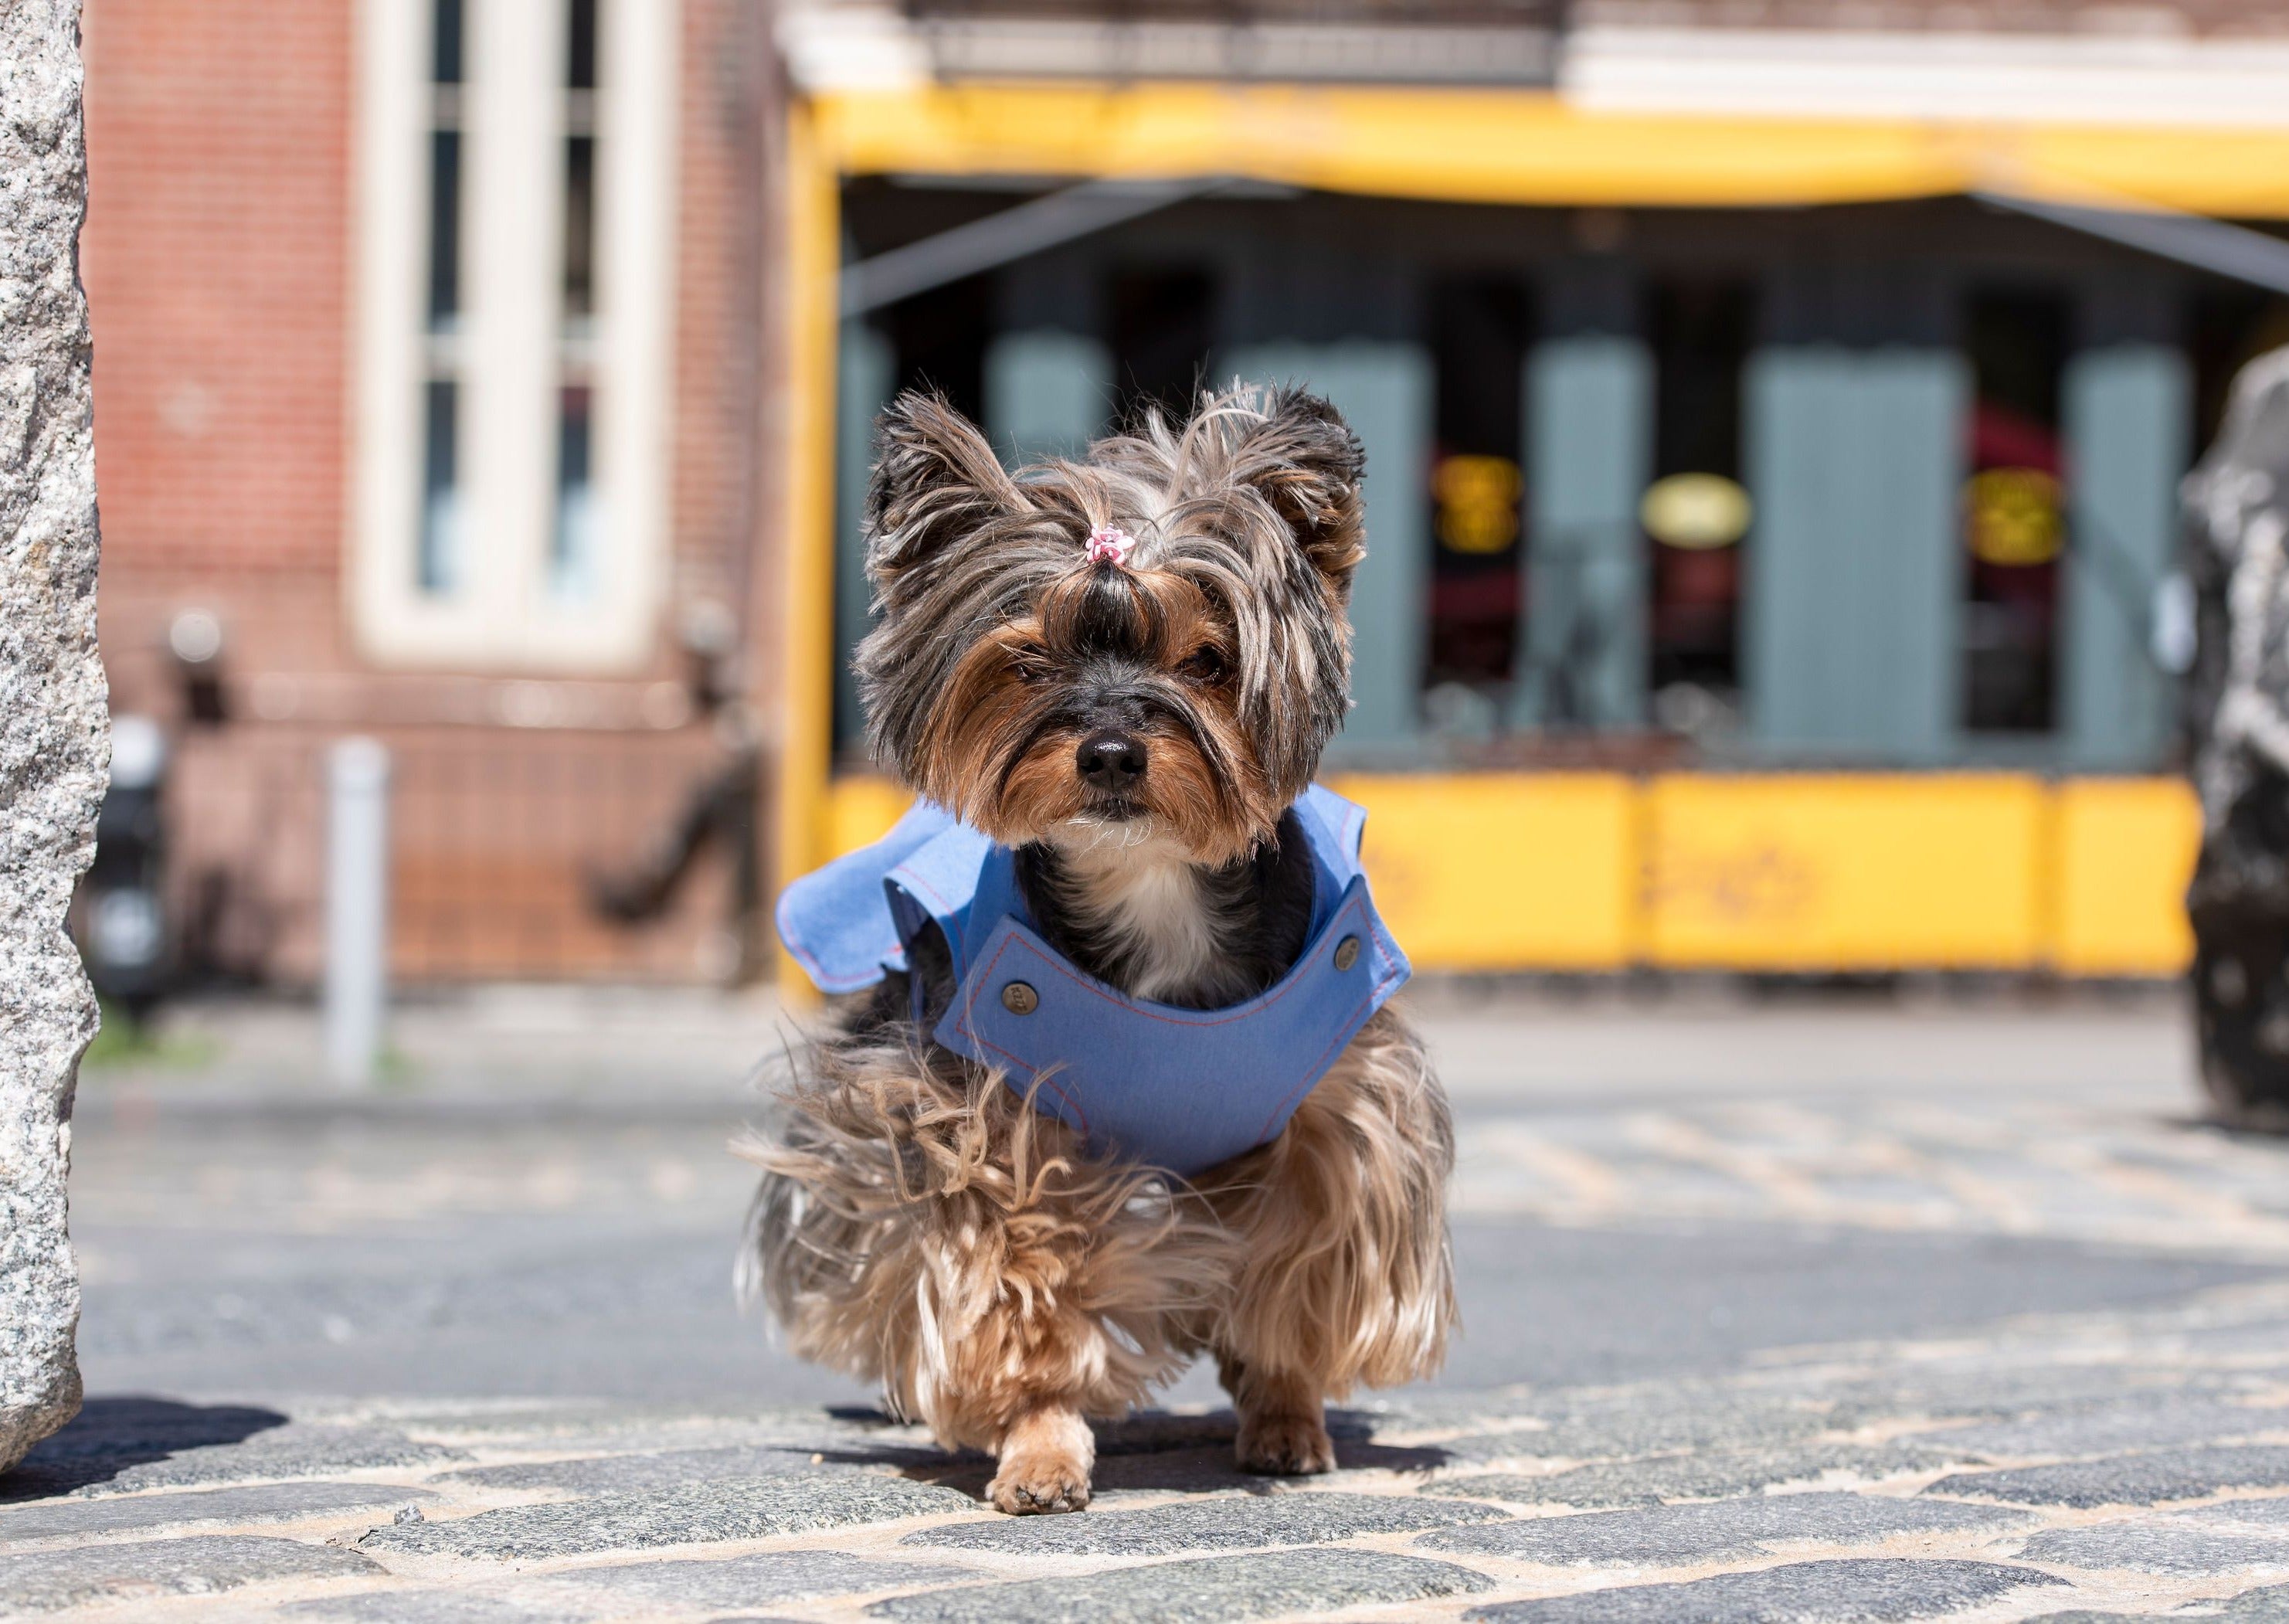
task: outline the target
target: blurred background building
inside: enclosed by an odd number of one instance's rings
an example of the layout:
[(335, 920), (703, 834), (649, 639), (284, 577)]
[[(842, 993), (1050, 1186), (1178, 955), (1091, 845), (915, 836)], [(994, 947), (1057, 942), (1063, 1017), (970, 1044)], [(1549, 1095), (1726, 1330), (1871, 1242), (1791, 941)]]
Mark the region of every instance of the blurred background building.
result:
[(346, 732), (381, 736), (395, 754), (392, 954), (401, 977), (726, 977), (769, 967), (759, 908), (770, 886), (881, 827), (897, 797), (867, 772), (843, 660), (866, 618), (854, 524), (873, 413), (901, 387), (943, 388), (1015, 459), (1076, 446), (1146, 400), (1177, 408), (1204, 382), (1292, 379), (1333, 395), (1368, 445), (1371, 558), (1357, 592), (1358, 710), (1329, 766), (1375, 812), (1368, 854), (1394, 926), (1429, 968), (2046, 969), (2102, 976), (2173, 972), (2197, 814), (2173, 778), (2173, 687), (2192, 634), (2172, 556), (2175, 492), (2241, 362), (2289, 338), (2289, 10), (2254, 0), (1849, 5), (1821, 0), (1470, 0), (1416, 3), (616, 0), (88, 0), (90, 225), (106, 543), (104, 636), (118, 708), (166, 731), (166, 934), (183, 972), (307, 982), (318, 953), (320, 751)]
[(171, 946), (184, 974), (309, 982), (320, 951), (323, 747), (346, 732), (376, 734), (393, 750), (394, 956), (402, 976), (728, 976), (741, 961), (736, 862), (714, 841), (650, 918), (624, 924), (596, 893), (643, 892), (643, 868), (746, 747), (739, 698), (759, 559), (764, 119), (775, 78), (760, 14), (738, 0), (96, 0), (84, 13), (92, 194), (83, 259), (97, 328), (107, 548), (101, 620), (116, 710), (160, 717), (172, 743), (165, 794)]

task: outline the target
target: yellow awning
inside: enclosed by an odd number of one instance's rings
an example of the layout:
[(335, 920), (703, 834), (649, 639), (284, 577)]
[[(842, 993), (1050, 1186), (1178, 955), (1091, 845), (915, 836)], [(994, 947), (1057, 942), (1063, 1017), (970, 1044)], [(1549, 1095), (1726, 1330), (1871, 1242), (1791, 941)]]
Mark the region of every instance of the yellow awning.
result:
[(825, 92), (813, 99), (824, 158), (842, 172), (1117, 177), (1229, 175), (1340, 193), (1487, 204), (1743, 207), (1831, 204), (1954, 195), (1998, 184), (2087, 202), (2094, 193), (2220, 217), (2289, 217), (2289, 129), (2151, 127), (1607, 113), (1583, 110), (1547, 92), (1153, 83), (1137, 85), (967, 84)]

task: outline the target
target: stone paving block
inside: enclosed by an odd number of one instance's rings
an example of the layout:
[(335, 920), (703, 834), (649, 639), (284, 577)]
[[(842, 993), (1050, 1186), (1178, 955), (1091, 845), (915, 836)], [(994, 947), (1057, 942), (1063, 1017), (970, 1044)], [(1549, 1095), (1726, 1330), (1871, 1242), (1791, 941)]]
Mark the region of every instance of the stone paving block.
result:
[(672, 1560), (579, 1569), (553, 1577), (570, 1588), (602, 1593), (618, 1606), (639, 1601), (692, 1610), (738, 1607), (837, 1596), (856, 1596), (931, 1584), (946, 1584), (975, 1576), (971, 1570), (948, 1564), (876, 1560), (829, 1550), (802, 1550), (751, 1555), (720, 1561)]
[(2289, 1499), (2267, 1498), (2223, 1501), (2173, 1514), (2171, 1522), (2233, 1527), (2237, 1529), (2269, 1531), (2289, 1537)]
[(412, 1523), (372, 1530), (359, 1542), (362, 1549), (411, 1555), (515, 1560), (752, 1539), (978, 1508), (976, 1500), (953, 1490), (892, 1477), (853, 1475), (807, 1479), (731, 1479), (666, 1490), (500, 1508), (455, 1520)]
[(0, 1508), (0, 1548), (58, 1538), (86, 1538), (115, 1533), (220, 1524), (237, 1525), (298, 1520), (399, 1507), (434, 1498), (428, 1491), (377, 1484), (337, 1483), (320, 1480), (151, 1495), (70, 1498)]
[(869, 1613), (910, 1624), (1003, 1624), (1018, 1618), (1029, 1624), (1226, 1624), (1296, 1614), (1313, 1616), (1368, 1604), (1395, 1604), (1477, 1593), (1491, 1587), (1486, 1577), (1454, 1564), (1372, 1551), (1316, 1549), (1147, 1564), (1078, 1577), (1023, 1580), (888, 1598), (871, 1604)]
[(1994, 1471), (1950, 1475), (1926, 1487), (1926, 1494), (1967, 1496), (2031, 1505), (2052, 1505), (2086, 1508), (2110, 1505), (2148, 1505), (2199, 1498), (2227, 1490), (2289, 1486), (2289, 1445), (2241, 1445), (2160, 1452)]
[(2192, 1602), (2160, 1614), (2134, 1614), (2106, 1610), (2078, 1610), (2044, 1614), (2022, 1620), (2021, 1624), (2115, 1624), (2136, 1617), (2163, 1616), (2184, 1620), (2189, 1624), (2289, 1624), (2289, 1584), (2246, 1591), (2226, 1600)]
[(2218, 1443), (2289, 1431), (2289, 1411), (2231, 1404), (2207, 1398), (2187, 1399), (2173, 1396), (1914, 1435), (1918, 1441), (1968, 1451), (1969, 1458), (2086, 1454)]
[(1988, 1604), (2021, 1588), (2063, 1583), (2037, 1570), (1972, 1561), (1838, 1559), (1728, 1574), (1683, 1583), (1623, 1587), (1561, 1596), (1491, 1604), (1470, 1610), (1465, 1619), (1502, 1624), (1895, 1624), (1939, 1618)]
[(1417, 1547), (1460, 1554), (1491, 1555), (1557, 1565), (1673, 1564), (1763, 1555), (1777, 1545), (1802, 1541), (1872, 1543), (1905, 1534), (1953, 1533), (2024, 1525), (2032, 1516), (1999, 1508), (1832, 1492), (1771, 1496), (1533, 1519), (1432, 1532), (1416, 1540)]
[(510, 1598), (475, 1594), (458, 1589), (430, 1588), (359, 1594), (299, 1601), (280, 1607), (269, 1616), (275, 1619), (325, 1620), (329, 1624), (566, 1624), (569, 1614), (562, 1604), (541, 1606)]
[(582, 1492), (628, 1492), (737, 1477), (794, 1476), (861, 1470), (847, 1463), (813, 1461), (818, 1451), (778, 1446), (738, 1446), (602, 1456), (463, 1468), (441, 1474), (431, 1482), (518, 1490), (551, 1488)]
[(2093, 1571), (2126, 1571), (2183, 1576), (2222, 1575), (2260, 1569), (2289, 1570), (2289, 1542), (2277, 1535), (2219, 1532), (2188, 1524), (2158, 1520), (2046, 1531), (2028, 1540), (2019, 1554), (2028, 1561)]
[(1298, 1492), (1252, 1496), (1228, 1496), (1069, 1517), (1027, 1517), (945, 1525), (921, 1530), (904, 1537), (903, 1545), (1039, 1556), (1159, 1556), (1200, 1550), (1238, 1550), (1328, 1543), (1361, 1535), (1408, 1532), (1503, 1519), (1507, 1515), (1496, 1508), (1462, 1500), (1426, 1500), (1410, 1497), (1328, 1492)]
[[(1131, 1491), (1166, 1493), (1198, 1494), (1259, 1492), (1270, 1479), (1240, 1470), (1229, 1442), (1190, 1449), (1100, 1457), (1092, 1478), (1097, 1505), (1104, 1505), (1109, 1498)], [(980, 1489), (992, 1474), (991, 1465), (981, 1464), (977, 1480)], [(1338, 1444), (1339, 1464), (1344, 1455), (1359, 1446)]]
[(1744, 1400), (1735, 1396), (1711, 1396), (1701, 1402), (1650, 1401), (1603, 1403), (1554, 1416), (1546, 1428), (1501, 1431), (1443, 1441), (1436, 1446), (1451, 1460), (1462, 1464), (1527, 1459), (1610, 1460), (1679, 1451), (1775, 1446), (1806, 1439), (1834, 1425), (1823, 1410), (1788, 1401)]
[(102, 1544), (0, 1556), (0, 1611), (20, 1613), (52, 1612), (102, 1600), (218, 1593), (255, 1583), (284, 1579), (325, 1580), (379, 1574), (380, 1565), (353, 1550), (272, 1537), (232, 1535)]
[(873, 1412), (821, 1408), (740, 1410), (664, 1404), (610, 1403), (600, 1401), (425, 1406), (390, 1413), (387, 1423), (415, 1436), (502, 1448), (528, 1447), (553, 1452), (648, 1452), (738, 1445), (818, 1451), (871, 1444), (929, 1448), (928, 1433)]
[(2040, 1413), (2116, 1405), (2141, 1399), (2158, 1404), (2198, 1395), (2224, 1396), (2223, 1384), (2215, 1376), (2183, 1368), (2100, 1363), (2062, 1365), (2047, 1361), (1997, 1367), (1989, 1357), (1971, 1356), (1957, 1363), (1857, 1376), (1822, 1386), (1817, 1391), (1836, 1402), (1835, 1422), (1842, 1427), (1914, 1417), (2011, 1422)]
[(1547, 1475), (1487, 1474), (1445, 1479), (1424, 1486), (1423, 1494), (1592, 1508), (1652, 1506), (1672, 1500), (1714, 1499), (1748, 1493), (1783, 1484), (1816, 1482), (1830, 1472), (1866, 1480), (1936, 1468), (1962, 1461), (1962, 1455), (1919, 1446), (1833, 1444), (1775, 1451), (1724, 1452), (1708, 1455), (1671, 1455), (1625, 1462), (1592, 1465)]
[(2093, 1570), (2124, 1570), (2173, 1574), (2223, 1574), (2261, 1568), (2289, 1568), (2289, 1499), (2230, 1500), (2167, 1516), (2043, 1532), (2030, 1540), (2022, 1554), (2025, 1559)]
[(1551, 1396), (1544, 1389), (1513, 1388), (1485, 1391), (1429, 1390), (1395, 1398), (1378, 1398), (1371, 1408), (1354, 1411), (1368, 1425), (1372, 1436), (1410, 1436), (1427, 1431), (1465, 1431), (1521, 1420), (1547, 1420)]

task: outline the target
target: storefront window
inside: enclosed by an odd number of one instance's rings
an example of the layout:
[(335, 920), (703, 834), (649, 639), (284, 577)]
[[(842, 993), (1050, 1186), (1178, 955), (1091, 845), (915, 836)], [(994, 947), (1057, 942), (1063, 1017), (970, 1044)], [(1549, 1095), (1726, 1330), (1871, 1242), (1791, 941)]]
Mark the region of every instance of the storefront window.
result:
[(1961, 534), (1966, 555), (1962, 621), (1966, 727), (1974, 732), (2043, 733), (2055, 727), (2060, 561), (2069, 540), (2060, 394), (2070, 333), (2070, 309), (2063, 294), (2014, 290), (1978, 292), (1968, 302), (1965, 331), (1975, 388), (1966, 449), (1967, 476), (1960, 494)]

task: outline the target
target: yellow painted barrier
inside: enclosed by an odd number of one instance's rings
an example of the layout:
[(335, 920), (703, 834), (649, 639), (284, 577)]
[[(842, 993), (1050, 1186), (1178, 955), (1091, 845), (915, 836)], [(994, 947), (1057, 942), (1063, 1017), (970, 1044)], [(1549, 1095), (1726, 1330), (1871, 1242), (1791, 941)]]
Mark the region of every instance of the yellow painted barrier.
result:
[(2030, 776), (1936, 774), (1661, 777), (1647, 787), (1647, 956), (1667, 966), (1775, 970), (2026, 966), (2041, 956), (2041, 841), (2047, 792)]
[(1330, 787), (1362, 805), (1368, 813), (1363, 852), (1378, 908), (1414, 964), (1429, 970), (1499, 971), (1527, 964), (1543, 969), (1588, 971), (1624, 969), (1634, 958), (1638, 878), (1633, 808), (1639, 793), (1634, 780), (1618, 774), (1545, 773), (1453, 776), (1364, 775), (1335, 779)]
[[(2181, 902), (2199, 829), (2191, 792), (2174, 779), (2078, 780), (2054, 785), (2028, 774), (1663, 774), (1642, 780), (1599, 773), (1347, 775), (1331, 782), (1369, 811), (1365, 857), (1381, 908), (1416, 965), (1425, 971), (1613, 971), (1637, 964), (1768, 972), (2054, 968), (2071, 976), (2165, 976), (2181, 971), (2191, 950)], [(826, 822), (836, 853), (878, 838), (908, 804), (906, 793), (880, 778), (848, 777), (834, 782)]]
[(2200, 838), (2202, 816), (2189, 787), (2175, 780), (2133, 779), (2071, 780), (2056, 790), (2056, 916), (2052, 928), (2051, 962), (2064, 974), (2080, 976), (2157, 976), (2179, 973), (2191, 958), (2192, 938), (2181, 904)]

